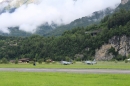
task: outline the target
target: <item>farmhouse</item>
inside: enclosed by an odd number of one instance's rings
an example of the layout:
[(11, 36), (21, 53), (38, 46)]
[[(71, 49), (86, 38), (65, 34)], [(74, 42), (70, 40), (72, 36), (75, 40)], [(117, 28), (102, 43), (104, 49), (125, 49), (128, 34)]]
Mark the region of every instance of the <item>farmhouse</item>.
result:
[(28, 58), (21, 58), (23, 59), (19, 59), (19, 63), (29, 63), (30, 59)]

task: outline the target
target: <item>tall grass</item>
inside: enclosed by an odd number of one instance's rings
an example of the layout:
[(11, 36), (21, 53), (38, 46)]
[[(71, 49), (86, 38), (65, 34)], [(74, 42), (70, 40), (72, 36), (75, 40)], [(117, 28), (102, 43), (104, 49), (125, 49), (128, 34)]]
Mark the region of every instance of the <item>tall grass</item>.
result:
[(84, 74), (68, 73), (42, 73), (28, 72), (30, 73), (26, 72), (0, 72), (0, 86), (129, 86), (130, 75), (124, 74)]

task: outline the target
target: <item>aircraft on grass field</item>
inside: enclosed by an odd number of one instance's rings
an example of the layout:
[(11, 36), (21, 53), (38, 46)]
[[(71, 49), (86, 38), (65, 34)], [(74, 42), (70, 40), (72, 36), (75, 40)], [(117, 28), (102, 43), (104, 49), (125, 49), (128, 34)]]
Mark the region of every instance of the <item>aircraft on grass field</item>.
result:
[(64, 65), (68, 65), (72, 64), (72, 62), (64, 61), (59, 62)]
[(96, 60), (92, 60), (94, 61), (85, 61), (86, 64), (90, 65), (97, 64)]

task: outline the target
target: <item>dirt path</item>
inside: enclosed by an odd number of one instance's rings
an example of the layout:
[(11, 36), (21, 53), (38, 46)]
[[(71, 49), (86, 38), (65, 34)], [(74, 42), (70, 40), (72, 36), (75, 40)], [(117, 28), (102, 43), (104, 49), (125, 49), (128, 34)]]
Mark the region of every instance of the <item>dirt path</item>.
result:
[(24, 72), (61, 72), (74, 73), (96, 73), (94, 74), (99, 73), (104, 73), (117, 74), (130, 74), (130, 70), (123, 70), (109, 69), (40, 69), (26, 68), (0, 68), (0, 71), (11, 71)]

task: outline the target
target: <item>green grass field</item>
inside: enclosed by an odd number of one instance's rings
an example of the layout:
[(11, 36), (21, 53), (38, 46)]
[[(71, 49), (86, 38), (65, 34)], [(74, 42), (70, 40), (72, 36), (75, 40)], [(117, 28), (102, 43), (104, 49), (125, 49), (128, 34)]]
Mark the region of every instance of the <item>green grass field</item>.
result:
[(68, 73), (43, 73), (27, 72), (0, 72), (0, 86), (129, 86), (130, 82), (129, 81), (130, 79), (130, 75), (124, 74), (84, 74)]
[[(0, 74), (0, 86), (129, 86), (130, 82), (129, 83), (130, 78), (130, 74), (90, 74), (72, 73), (56, 73), (38, 72), (7, 72), (1, 71)], [(31, 64), (24, 63), (18, 64), (0, 64), (0, 68), (73, 68), (79, 69), (81, 68), (88, 69), (92, 68), (90, 69), (130, 69), (130, 63), (120, 62), (117, 63), (113, 62), (98, 62), (98, 63), (93, 65), (89, 65), (79, 62), (75, 63), (77, 64), (66, 65), (62, 65), (57, 62), (56, 64), (48, 64), (42, 63), (44, 64), (38, 64), (38, 62), (36, 66), (34, 66)]]
[(37, 62), (36, 66), (34, 66), (31, 64), (26, 63), (14, 64), (0, 64), (0, 68), (70, 68), (83, 69), (83, 68), (86, 69), (91, 69), (89, 68), (94, 69), (130, 69), (130, 63), (120, 62), (115, 63), (114, 61), (112, 62), (106, 62), (100, 61), (102, 62), (98, 62), (97, 64), (92, 65), (88, 65), (81, 62), (76, 62), (75, 64), (67, 65), (61, 65), (61, 64), (57, 62), (56, 64), (48, 64), (42, 63), (44, 64), (38, 64)]

